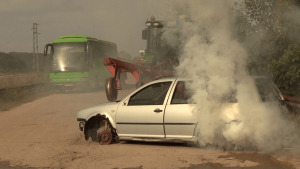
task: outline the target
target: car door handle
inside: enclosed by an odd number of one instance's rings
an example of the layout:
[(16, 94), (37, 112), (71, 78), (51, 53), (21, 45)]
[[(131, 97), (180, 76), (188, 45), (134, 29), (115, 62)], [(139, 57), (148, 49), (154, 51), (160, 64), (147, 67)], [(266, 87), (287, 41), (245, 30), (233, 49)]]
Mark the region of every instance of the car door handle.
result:
[(159, 113), (163, 111), (158, 108), (157, 107), (154, 111), (155, 113)]

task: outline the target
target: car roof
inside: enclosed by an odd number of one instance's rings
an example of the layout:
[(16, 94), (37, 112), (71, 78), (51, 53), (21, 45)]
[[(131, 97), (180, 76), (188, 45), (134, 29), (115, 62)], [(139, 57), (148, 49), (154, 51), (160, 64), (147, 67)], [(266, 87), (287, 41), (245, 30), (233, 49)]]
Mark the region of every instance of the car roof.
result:
[[(168, 81), (169, 80), (173, 80), (171, 81), (175, 80), (182, 81), (187, 81), (192, 80), (192, 78), (184, 77), (179, 77), (175, 75), (171, 75), (167, 76), (161, 76), (154, 79), (153, 81), (157, 81), (160, 80), (158, 81), (164, 80)], [(264, 76), (248, 76), (254, 79), (270, 79), (270, 77)]]

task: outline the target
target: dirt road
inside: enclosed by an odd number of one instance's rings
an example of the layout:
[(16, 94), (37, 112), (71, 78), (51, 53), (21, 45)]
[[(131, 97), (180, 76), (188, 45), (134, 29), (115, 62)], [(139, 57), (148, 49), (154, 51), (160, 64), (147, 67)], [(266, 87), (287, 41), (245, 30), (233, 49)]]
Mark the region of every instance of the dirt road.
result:
[[(100, 168), (141, 168), (145, 169), (150, 168), (219, 168), (239, 168), (243, 167), (256, 168), (297, 168), (298, 162), (291, 158), (281, 158), (281, 161), (270, 155), (264, 155), (257, 152), (232, 152), (217, 150), (210, 150), (197, 148), (182, 144), (143, 143), (141, 142), (122, 142), (104, 146), (100, 146), (97, 142), (85, 142), (83, 134), (79, 129), (76, 117), (78, 110), (101, 103), (107, 102), (105, 92), (98, 92), (96, 93), (77, 93), (55, 94), (20, 106), (8, 111), (0, 112), (0, 162), (0, 168), (53, 168), (80, 169), (85, 168), (89, 169)], [(119, 98), (122, 98), (133, 90), (124, 90), (119, 93)]]

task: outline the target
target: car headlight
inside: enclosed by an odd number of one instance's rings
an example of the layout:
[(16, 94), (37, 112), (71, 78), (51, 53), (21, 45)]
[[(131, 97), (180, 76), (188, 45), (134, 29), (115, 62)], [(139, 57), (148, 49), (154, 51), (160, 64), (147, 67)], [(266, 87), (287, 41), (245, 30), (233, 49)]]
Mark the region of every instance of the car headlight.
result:
[(145, 24), (147, 27), (151, 26), (151, 23), (147, 23)]

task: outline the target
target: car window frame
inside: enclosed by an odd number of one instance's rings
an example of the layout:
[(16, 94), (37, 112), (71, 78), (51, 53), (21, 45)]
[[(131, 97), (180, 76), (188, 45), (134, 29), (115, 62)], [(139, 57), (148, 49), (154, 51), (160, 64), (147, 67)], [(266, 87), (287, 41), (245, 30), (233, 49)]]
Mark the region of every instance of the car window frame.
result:
[(270, 100), (264, 100), (261, 94), (256, 82), (260, 80), (265, 80), (269, 82), (270, 83), (269, 87), (271, 87), (274, 95), (276, 97), (273, 99), (277, 100), (278, 98), (278, 101), (284, 101), (283, 95), (282, 94), (274, 82), (271, 78), (253, 78), (253, 80), (256, 90), (257, 94), (259, 98), (260, 102), (270, 102)]
[(176, 79), (162, 79), (164, 80), (159, 80), (148, 83), (144, 85), (137, 89), (125, 98), (120, 102), (124, 106), (152, 106), (154, 105), (128, 105), (129, 102), (132, 96), (133, 96), (142, 90), (143, 90), (149, 86), (157, 83), (167, 82), (171, 82), (170, 86), (165, 97), (164, 101), (162, 105), (166, 105), (168, 103), (171, 93), (170, 93), (172, 90), (174, 86), (174, 84), (176, 81)]
[(193, 105), (196, 103), (187, 103), (189, 102), (185, 103), (171, 103), (174, 96), (176, 87), (179, 82), (183, 82), (186, 83), (193, 80), (188, 79), (179, 79), (179, 80), (177, 79), (174, 83), (173, 87), (171, 91), (172, 93), (169, 98), (170, 98), (168, 101), (167, 105)]

